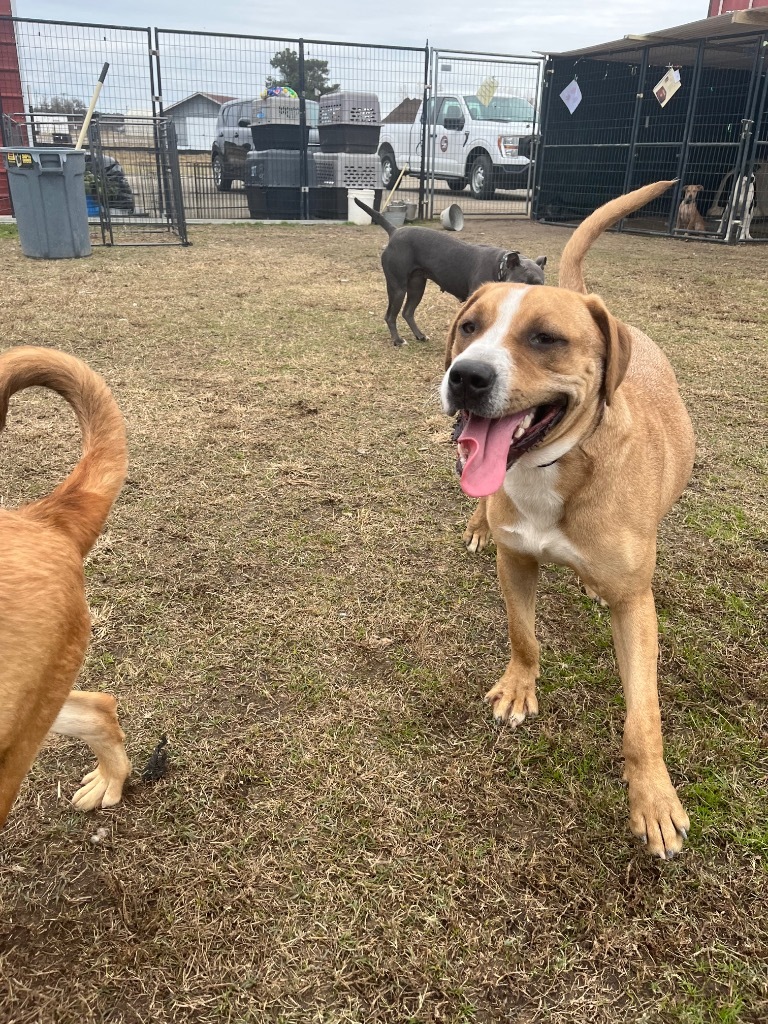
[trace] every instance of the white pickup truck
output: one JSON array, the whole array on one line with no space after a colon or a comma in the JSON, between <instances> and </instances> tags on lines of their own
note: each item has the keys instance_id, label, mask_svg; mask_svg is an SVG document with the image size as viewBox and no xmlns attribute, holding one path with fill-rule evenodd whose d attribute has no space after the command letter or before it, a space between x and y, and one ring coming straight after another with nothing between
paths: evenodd
<instances>
[{"instance_id":1,"label":"white pickup truck","mask_svg":"<svg viewBox=\"0 0 768 1024\"><path fill-rule=\"evenodd\" d=\"M496 188L526 188L530 161L527 155L520 155L518 151L521 136L532 136L535 122L535 110L525 98L495 94L486 105L477 96L457 94L432 96L427 101L426 119L428 140L430 131L435 131L434 178L446 181L452 191L461 191L469 184L473 198L484 199L492 197ZM378 152L381 162L383 183L386 188L393 185L402 167L408 166L408 174L419 176L421 171L422 135L422 103L412 124L382 122Z\"/></svg>"}]
</instances>

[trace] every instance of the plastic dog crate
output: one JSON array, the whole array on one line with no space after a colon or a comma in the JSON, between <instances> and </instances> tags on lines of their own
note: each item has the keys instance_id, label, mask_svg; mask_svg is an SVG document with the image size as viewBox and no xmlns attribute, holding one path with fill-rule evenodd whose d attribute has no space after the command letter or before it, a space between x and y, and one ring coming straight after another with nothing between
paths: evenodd
<instances>
[{"instance_id":1,"label":"plastic dog crate","mask_svg":"<svg viewBox=\"0 0 768 1024\"><path fill-rule=\"evenodd\" d=\"M310 128L299 124L283 123L266 123L262 122L250 125L254 149L258 151L276 150L300 150L308 146Z\"/></svg>"},{"instance_id":2,"label":"plastic dog crate","mask_svg":"<svg viewBox=\"0 0 768 1024\"><path fill-rule=\"evenodd\" d=\"M321 188L369 188L378 189L382 188L380 160L376 154L363 154L342 152L320 153L313 154L317 186Z\"/></svg>"},{"instance_id":3,"label":"plastic dog crate","mask_svg":"<svg viewBox=\"0 0 768 1024\"><path fill-rule=\"evenodd\" d=\"M247 154L245 165L245 186L259 186L267 188L297 188L301 186L302 153L298 150L290 149L253 150ZM315 154L308 150L307 155L307 185L313 188L316 184Z\"/></svg>"},{"instance_id":4,"label":"plastic dog crate","mask_svg":"<svg viewBox=\"0 0 768 1024\"><path fill-rule=\"evenodd\" d=\"M350 91L325 94L319 101L319 127L339 124L362 125L380 125L381 120L379 102L376 94Z\"/></svg>"},{"instance_id":5,"label":"plastic dog crate","mask_svg":"<svg viewBox=\"0 0 768 1024\"><path fill-rule=\"evenodd\" d=\"M264 99L255 100L252 105L252 112L251 121L254 126L263 126L269 124L293 124L298 125L300 121L300 99L287 96L270 96Z\"/></svg>"},{"instance_id":6,"label":"plastic dog crate","mask_svg":"<svg viewBox=\"0 0 768 1024\"><path fill-rule=\"evenodd\" d=\"M375 94L350 91L327 94L320 98L318 131L321 151L328 153L375 153L378 147L380 132L380 108L378 98Z\"/></svg>"},{"instance_id":7,"label":"plastic dog crate","mask_svg":"<svg viewBox=\"0 0 768 1024\"><path fill-rule=\"evenodd\" d=\"M375 154L378 148L380 133L380 125L331 124L318 127L320 149L323 153L334 154Z\"/></svg>"},{"instance_id":8,"label":"plastic dog crate","mask_svg":"<svg viewBox=\"0 0 768 1024\"><path fill-rule=\"evenodd\" d=\"M267 187L256 185L245 185L245 191L250 217L254 219L299 220L301 216L301 189L297 187Z\"/></svg>"}]
</instances>

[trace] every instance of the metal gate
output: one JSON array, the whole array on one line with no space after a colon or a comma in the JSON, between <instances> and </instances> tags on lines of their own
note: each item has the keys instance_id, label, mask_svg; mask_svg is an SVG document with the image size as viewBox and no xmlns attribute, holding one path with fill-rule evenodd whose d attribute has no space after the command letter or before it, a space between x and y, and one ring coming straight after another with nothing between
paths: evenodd
<instances>
[{"instance_id":1,"label":"metal gate","mask_svg":"<svg viewBox=\"0 0 768 1024\"><path fill-rule=\"evenodd\" d=\"M176 217L167 184L178 174L188 218L203 220L250 218L244 166L249 133L241 137L224 178L212 172L220 132L216 122L223 105L244 104L248 112L270 83L289 84L303 95L300 128L310 130L303 154L318 147L318 101L323 92L336 90L374 97L382 125L410 127L421 137L416 153L418 163L401 182L399 191L416 206L419 217L435 217L457 199L466 215L528 217L530 212L531 160L539 132L542 60L538 58L413 47L182 31L2 17L0 27L16 44L24 102L18 123L44 125L49 134L61 123L63 135L73 135L104 60L111 65L100 99L103 155L120 160L127 178L141 194L135 204L136 215L101 213L99 224L106 242L129 237L123 228L149 226L154 214L171 235L184 240L183 218ZM346 149L329 148L332 179L324 172L322 211L316 203L315 216L346 219L346 187L373 187L379 202L385 182L376 145ZM181 150L180 165L165 151L165 129L154 128L151 139L142 133L141 124L160 115L175 125ZM312 186L306 167L301 180L301 216L309 216L313 204L304 200ZM425 117L414 125L420 105ZM294 187L281 181L270 188Z\"/></svg>"},{"instance_id":2,"label":"metal gate","mask_svg":"<svg viewBox=\"0 0 768 1024\"><path fill-rule=\"evenodd\" d=\"M89 127L87 163L87 200L93 220L97 217L102 244L154 245L171 243L188 244L175 127L167 117L117 118L106 115L94 119Z\"/></svg>"},{"instance_id":3,"label":"metal gate","mask_svg":"<svg viewBox=\"0 0 768 1024\"><path fill-rule=\"evenodd\" d=\"M428 217L435 217L458 199L464 215L530 217L533 177L533 158L539 133L543 59L528 57L433 49L431 53L429 91L426 114L426 148L425 169L428 186Z\"/></svg>"}]
</instances>

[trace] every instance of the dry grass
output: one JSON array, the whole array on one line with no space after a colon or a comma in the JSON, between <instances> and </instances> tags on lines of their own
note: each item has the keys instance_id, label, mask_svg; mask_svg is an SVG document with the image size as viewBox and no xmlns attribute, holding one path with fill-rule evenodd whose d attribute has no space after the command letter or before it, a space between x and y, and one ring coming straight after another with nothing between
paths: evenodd
<instances>
[{"instance_id":1,"label":"dry grass","mask_svg":"<svg viewBox=\"0 0 768 1024\"><path fill-rule=\"evenodd\" d=\"M668 762L694 823L687 852L671 865L649 861L629 836L620 773L621 698L606 614L587 605L567 571L544 571L538 615L543 654L541 717L516 733L495 729L480 698L505 663L505 624L492 555L469 557L459 540L471 504L460 494L435 393L454 301L429 286L420 317L434 340L395 351L386 341L380 231L329 225L197 228L192 249L100 250L83 262L24 260L13 238L0 239L6 342L49 343L81 355L106 375L128 419L131 477L87 570L96 629L81 682L118 693L131 756L139 771L163 730L169 732L173 772L153 787L133 781L120 808L83 818L65 802L90 760L81 745L55 740L38 758L0 842L0 1021L4 1024L219 1022L450 1022L752 1024L768 1019L768 821L766 684L766 356L768 251L609 235L589 256L589 279L616 313L652 334L670 354L695 421L700 445L693 484L662 528L656 590L662 631L661 683ZM1 499L12 504L47 490L74 460L78 442L70 414L50 397L30 393L14 402L0 462ZM472 222L464 236L550 254L551 280L567 231L527 224Z\"/></svg>"}]
</instances>

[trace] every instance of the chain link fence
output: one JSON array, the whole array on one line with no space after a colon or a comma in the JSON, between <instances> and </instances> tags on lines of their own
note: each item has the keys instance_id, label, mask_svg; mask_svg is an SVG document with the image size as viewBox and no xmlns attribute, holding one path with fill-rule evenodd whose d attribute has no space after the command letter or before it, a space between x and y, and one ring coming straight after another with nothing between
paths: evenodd
<instances>
[{"instance_id":1,"label":"chain link fence","mask_svg":"<svg viewBox=\"0 0 768 1024\"><path fill-rule=\"evenodd\" d=\"M734 242L768 240L768 114L766 108L768 40L764 34L742 32L724 37L645 46L630 42L592 57L555 56L547 65L542 139L536 159L536 189L533 212L536 219L552 223L576 223L608 199L657 179L678 179L675 188L622 223L618 230Z\"/></svg>"},{"instance_id":2,"label":"chain link fence","mask_svg":"<svg viewBox=\"0 0 768 1024\"><path fill-rule=\"evenodd\" d=\"M467 214L528 216L531 163L518 143L537 134L541 60L521 58L369 44L68 23L28 19L0 19L15 38L26 118L32 117L36 144L69 144L104 60L111 65L98 105L113 138L121 119L164 117L174 126L179 150L179 178L188 220L244 219L250 217L347 217L347 189L363 188L377 207L395 184L410 217L433 217L458 200ZM284 92L277 105L269 92ZM328 99L332 94L340 98L335 110ZM354 120L367 110L365 126Z\"/></svg>"}]
</instances>

